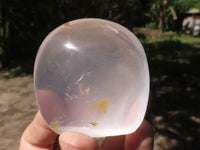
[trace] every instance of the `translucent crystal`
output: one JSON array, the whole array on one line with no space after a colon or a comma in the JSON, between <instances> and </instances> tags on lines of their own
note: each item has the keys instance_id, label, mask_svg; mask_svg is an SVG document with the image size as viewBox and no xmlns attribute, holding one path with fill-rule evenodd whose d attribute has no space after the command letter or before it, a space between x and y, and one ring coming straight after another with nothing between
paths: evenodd
<instances>
[{"instance_id":1,"label":"translucent crystal","mask_svg":"<svg viewBox=\"0 0 200 150\"><path fill-rule=\"evenodd\" d=\"M80 19L63 24L51 32L44 40L40 47L35 61L34 76L35 88L37 100L41 113L51 129L58 133L69 131L81 132L93 137L98 137L119 135L126 134L133 132L139 127L144 117L148 101L149 87L149 73L148 66L144 50L138 39L128 30L124 27L116 23L110 21L99 19Z\"/></svg>"}]
</instances>

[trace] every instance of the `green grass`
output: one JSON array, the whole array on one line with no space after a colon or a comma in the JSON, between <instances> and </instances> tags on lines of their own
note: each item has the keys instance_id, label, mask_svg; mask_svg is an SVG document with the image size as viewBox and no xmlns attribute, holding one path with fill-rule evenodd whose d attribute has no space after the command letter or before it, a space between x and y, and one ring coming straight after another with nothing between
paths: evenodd
<instances>
[{"instance_id":1,"label":"green grass","mask_svg":"<svg viewBox=\"0 0 200 150\"><path fill-rule=\"evenodd\" d=\"M173 37L169 37L157 39L146 39L148 38L144 39L141 39L139 40L143 43L150 43L159 42L163 42L167 41L165 42L172 41L180 41L181 43L190 44L195 44L199 45L200 43L200 37L185 36L175 36Z\"/></svg>"},{"instance_id":2,"label":"green grass","mask_svg":"<svg viewBox=\"0 0 200 150\"><path fill-rule=\"evenodd\" d=\"M200 56L200 50L198 50L200 47L200 38L198 37L178 36L174 36L176 37L170 37L158 39L141 39L141 41L143 44L146 51L147 55L151 61L156 61L174 63L187 64L191 64L191 57Z\"/></svg>"},{"instance_id":3,"label":"green grass","mask_svg":"<svg viewBox=\"0 0 200 150\"><path fill-rule=\"evenodd\" d=\"M200 37L178 36L174 37L168 37L160 39L140 39L143 45L146 52L149 65L150 74L151 80L152 102L151 109L150 113L153 118L157 116L161 116L164 118L162 123L171 128L177 131L177 133L181 133L183 137L194 137L199 138L198 135L200 135L198 124L190 120L191 116L200 116L199 108L200 104L200 96L199 92L200 86L200 71L199 67L200 61ZM164 134L173 138L181 142L182 139L173 133L170 133L167 129L163 128L162 130L158 129L155 129L156 132L160 132L160 134ZM195 149L198 144L195 140L190 141L192 146L190 149ZM179 122L181 117L183 121ZM184 144L186 145L189 143L185 142ZM177 123L180 126L176 126Z\"/></svg>"}]
</instances>

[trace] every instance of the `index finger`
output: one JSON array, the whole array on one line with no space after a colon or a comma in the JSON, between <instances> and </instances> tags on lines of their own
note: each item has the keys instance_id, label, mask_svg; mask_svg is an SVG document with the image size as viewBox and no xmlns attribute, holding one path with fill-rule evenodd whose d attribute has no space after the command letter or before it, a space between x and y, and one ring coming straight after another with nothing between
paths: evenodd
<instances>
[{"instance_id":1,"label":"index finger","mask_svg":"<svg viewBox=\"0 0 200 150\"><path fill-rule=\"evenodd\" d=\"M45 121L42 116L40 112L41 111L38 111L34 119L31 124L27 127L22 136L20 146L20 150L38 150L42 149L49 150L53 148L56 140L57 140L58 134L57 134L50 129Z\"/></svg>"}]
</instances>

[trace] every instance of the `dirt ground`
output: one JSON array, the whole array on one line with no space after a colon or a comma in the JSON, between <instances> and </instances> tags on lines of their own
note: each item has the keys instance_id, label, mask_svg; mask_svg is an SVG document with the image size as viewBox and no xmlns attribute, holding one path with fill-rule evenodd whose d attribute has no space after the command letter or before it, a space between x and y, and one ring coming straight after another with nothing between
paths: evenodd
<instances>
[{"instance_id":1,"label":"dirt ground","mask_svg":"<svg viewBox=\"0 0 200 150\"><path fill-rule=\"evenodd\" d=\"M16 68L12 70L5 70L0 72L0 136L0 150L17 150L19 146L19 143L21 135L28 124L30 123L34 116L38 108L35 99L34 94L33 83L33 79L32 75L25 75L21 74L20 76L15 76L15 72L20 68Z\"/></svg>"}]
</instances>

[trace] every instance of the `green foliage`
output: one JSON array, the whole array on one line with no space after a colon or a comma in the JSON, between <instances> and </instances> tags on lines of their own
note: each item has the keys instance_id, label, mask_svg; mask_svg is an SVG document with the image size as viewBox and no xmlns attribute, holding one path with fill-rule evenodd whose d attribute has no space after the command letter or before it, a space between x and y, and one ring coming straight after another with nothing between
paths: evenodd
<instances>
[{"instance_id":1,"label":"green foliage","mask_svg":"<svg viewBox=\"0 0 200 150\"><path fill-rule=\"evenodd\" d=\"M180 14L185 12L191 8L192 8L194 4L193 3L194 0L173 0L175 1L171 0L170 1L170 5L175 9L176 13Z\"/></svg>"},{"instance_id":2,"label":"green foliage","mask_svg":"<svg viewBox=\"0 0 200 150\"><path fill-rule=\"evenodd\" d=\"M163 30L170 29L175 29L179 28L178 23L180 26L180 23L182 20L181 16L188 10L191 8L200 8L200 1L198 0L157 0L152 3L152 6L149 12L146 13L147 16L155 23L157 27L163 29Z\"/></svg>"},{"instance_id":3,"label":"green foliage","mask_svg":"<svg viewBox=\"0 0 200 150\"><path fill-rule=\"evenodd\" d=\"M200 9L200 1L198 0L193 0L193 7L196 8Z\"/></svg>"},{"instance_id":4,"label":"green foliage","mask_svg":"<svg viewBox=\"0 0 200 150\"><path fill-rule=\"evenodd\" d=\"M145 27L151 29L157 29L157 26L155 22L150 22L146 24Z\"/></svg>"}]
</instances>

